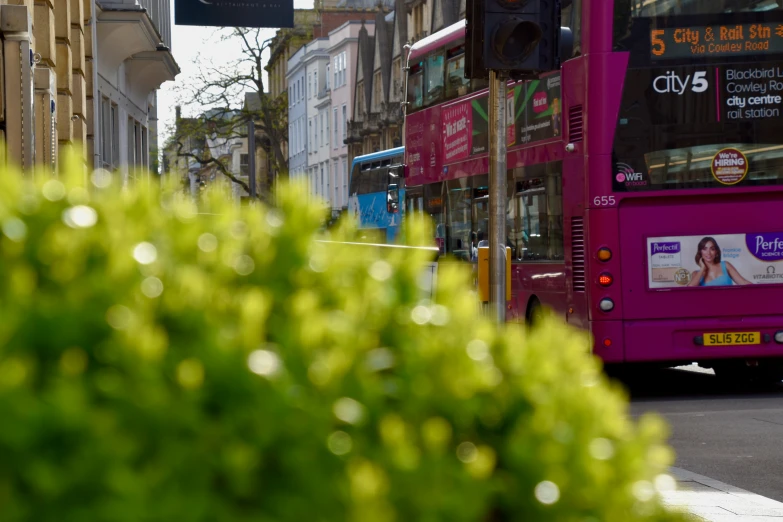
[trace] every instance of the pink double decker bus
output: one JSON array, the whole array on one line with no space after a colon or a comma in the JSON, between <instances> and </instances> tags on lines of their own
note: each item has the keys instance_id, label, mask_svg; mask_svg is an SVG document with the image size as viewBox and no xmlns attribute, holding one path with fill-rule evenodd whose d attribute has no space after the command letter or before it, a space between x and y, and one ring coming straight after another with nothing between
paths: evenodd
<instances>
[{"instance_id":1,"label":"pink double decker bus","mask_svg":"<svg viewBox=\"0 0 783 522\"><path fill-rule=\"evenodd\" d=\"M509 83L507 103L507 244L512 250L512 299L508 304L509 321L532 321L546 306L571 324L590 331L595 341L594 350L606 363L649 363L672 365L696 362L726 375L783 377L783 27L783 2L774 0L573 0L562 3L562 25L570 28L574 38L573 56L563 58L561 69L532 80ZM438 243L447 252L467 260L475 259L476 244L488 237L488 118L486 85L464 79L465 26L462 21L416 43L410 51L408 65L406 131L406 211L423 211L435 219Z\"/></svg>"}]
</instances>

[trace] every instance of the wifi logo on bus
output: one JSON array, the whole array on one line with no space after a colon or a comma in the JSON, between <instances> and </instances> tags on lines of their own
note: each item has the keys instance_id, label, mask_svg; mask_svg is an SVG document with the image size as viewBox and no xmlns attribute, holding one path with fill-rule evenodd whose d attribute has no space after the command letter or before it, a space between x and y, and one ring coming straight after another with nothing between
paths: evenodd
<instances>
[{"instance_id":1,"label":"wifi logo on bus","mask_svg":"<svg viewBox=\"0 0 783 522\"><path fill-rule=\"evenodd\" d=\"M646 181L644 179L644 173L636 172L634 168L627 164L623 163L617 163L617 173L615 178L618 183L623 183L627 186L632 185L646 185Z\"/></svg>"}]
</instances>

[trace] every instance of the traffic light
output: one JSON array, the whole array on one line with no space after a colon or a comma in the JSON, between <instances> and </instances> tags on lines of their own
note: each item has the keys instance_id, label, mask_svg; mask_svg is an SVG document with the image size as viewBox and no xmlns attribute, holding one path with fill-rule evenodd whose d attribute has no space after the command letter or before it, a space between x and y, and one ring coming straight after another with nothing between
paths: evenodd
<instances>
[{"instance_id":1,"label":"traffic light","mask_svg":"<svg viewBox=\"0 0 783 522\"><path fill-rule=\"evenodd\" d=\"M483 39L482 66L488 69L521 73L535 73L559 69L560 40L560 0L473 0L473 20L468 20L468 37L473 45L478 45L479 30ZM478 7L483 3L483 11L477 16ZM467 56L466 62L471 61L471 57Z\"/></svg>"},{"instance_id":2,"label":"traffic light","mask_svg":"<svg viewBox=\"0 0 783 522\"><path fill-rule=\"evenodd\" d=\"M488 71L484 63L484 4L485 0L466 0L466 55L464 71L465 78L470 79L488 79L489 76Z\"/></svg>"}]
</instances>

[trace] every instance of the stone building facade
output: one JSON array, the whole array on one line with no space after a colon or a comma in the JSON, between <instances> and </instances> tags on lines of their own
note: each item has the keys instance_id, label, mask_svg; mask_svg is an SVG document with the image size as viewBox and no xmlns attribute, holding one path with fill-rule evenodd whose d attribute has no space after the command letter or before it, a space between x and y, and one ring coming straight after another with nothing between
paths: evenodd
<instances>
[{"instance_id":1,"label":"stone building facade","mask_svg":"<svg viewBox=\"0 0 783 522\"><path fill-rule=\"evenodd\" d=\"M404 87L405 47L464 18L465 14L465 0L394 0L393 11L377 10L375 22L375 36L365 31L359 33L356 69L355 94L351 120L348 125L348 134L346 142L350 147L350 158L403 145L403 120L402 104L405 99Z\"/></svg>"},{"instance_id":2,"label":"stone building facade","mask_svg":"<svg viewBox=\"0 0 783 522\"><path fill-rule=\"evenodd\" d=\"M170 0L15 0L13 4L0 6L0 17L3 30L3 93L7 160L30 171L36 164L53 173L57 171L63 147L73 147L88 168L108 167L121 172L126 182L137 169L157 170L156 90L165 81L173 80L179 70L171 54Z\"/></svg>"}]
</instances>

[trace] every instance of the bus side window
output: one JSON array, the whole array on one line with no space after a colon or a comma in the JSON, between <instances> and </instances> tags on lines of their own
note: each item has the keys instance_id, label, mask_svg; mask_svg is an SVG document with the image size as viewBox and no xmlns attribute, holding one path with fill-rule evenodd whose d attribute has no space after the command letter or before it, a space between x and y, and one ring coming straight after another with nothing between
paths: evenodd
<instances>
[{"instance_id":1,"label":"bus side window","mask_svg":"<svg viewBox=\"0 0 783 522\"><path fill-rule=\"evenodd\" d=\"M380 168L376 168L369 172L369 181L367 189L367 193L386 192L387 188L388 174L388 167L382 167Z\"/></svg>"},{"instance_id":2,"label":"bus side window","mask_svg":"<svg viewBox=\"0 0 783 522\"><path fill-rule=\"evenodd\" d=\"M424 61L412 65L409 74L407 100L409 105L408 107L411 112L422 108L424 99L423 98L424 66Z\"/></svg>"},{"instance_id":3,"label":"bus side window","mask_svg":"<svg viewBox=\"0 0 783 522\"><path fill-rule=\"evenodd\" d=\"M573 36L573 49L572 56L565 59L581 55L581 22L582 0L567 0L561 3L561 25L570 29Z\"/></svg>"},{"instance_id":4,"label":"bus side window","mask_svg":"<svg viewBox=\"0 0 783 522\"><path fill-rule=\"evenodd\" d=\"M426 80L425 105L430 106L441 102L444 96L444 86L445 78L444 57L441 51L427 57L426 73Z\"/></svg>"},{"instance_id":5,"label":"bus side window","mask_svg":"<svg viewBox=\"0 0 783 522\"><path fill-rule=\"evenodd\" d=\"M446 72L447 76L446 91L446 99L452 99L467 94L470 81L464 77L465 55L465 48L464 43L451 49L447 50L447 60Z\"/></svg>"},{"instance_id":6,"label":"bus side window","mask_svg":"<svg viewBox=\"0 0 783 522\"><path fill-rule=\"evenodd\" d=\"M564 260L564 251L561 162L552 162L547 164L540 164L514 169L514 191L511 211L508 216L512 219L509 223L509 236L517 259L523 261Z\"/></svg>"}]
</instances>

